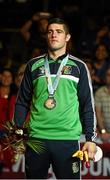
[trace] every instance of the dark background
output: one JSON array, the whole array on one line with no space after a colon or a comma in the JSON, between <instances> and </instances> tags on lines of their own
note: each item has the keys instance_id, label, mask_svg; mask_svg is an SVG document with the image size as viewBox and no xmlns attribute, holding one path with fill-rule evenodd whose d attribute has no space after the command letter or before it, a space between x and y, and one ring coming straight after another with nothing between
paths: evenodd
<instances>
[{"instance_id":1,"label":"dark background","mask_svg":"<svg viewBox=\"0 0 110 180\"><path fill-rule=\"evenodd\" d=\"M97 32L97 29L105 23L109 25L110 27L110 0L24 0L24 2L20 3L19 0L0 0L0 48L2 48L3 44L7 44L10 40L10 34L17 31L28 19L32 17L33 14L41 11L45 12L49 12L53 14L53 16L58 16L62 17L67 20L70 26L70 30L76 47L80 37L84 33L86 33L86 29L95 29Z\"/></svg>"}]
</instances>

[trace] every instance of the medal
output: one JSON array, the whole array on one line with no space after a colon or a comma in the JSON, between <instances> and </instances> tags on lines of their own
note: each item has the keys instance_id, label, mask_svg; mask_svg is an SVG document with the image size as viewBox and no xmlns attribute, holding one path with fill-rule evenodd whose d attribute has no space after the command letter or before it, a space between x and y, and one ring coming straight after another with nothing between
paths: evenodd
<instances>
[{"instance_id":1,"label":"medal","mask_svg":"<svg viewBox=\"0 0 110 180\"><path fill-rule=\"evenodd\" d=\"M55 108L56 104L56 102L54 98L55 97L47 97L49 98L45 101L44 105L47 109L51 110L51 109Z\"/></svg>"},{"instance_id":2,"label":"medal","mask_svg":"<svg viewBox=\"0 0 110 180\"><path fill-rule=\"evenodd\" d=\"M45 74L47 83L49 96L47 100L46 100L44 104L45 108L49 109L50 110L56 107L56 100L54 98L54 94L58 86L59 81L61 76L63 67L65 66L68 60L68 54L62 61L60 65L56 75L54 81L52 82L50 71L48 59L46 56L44 65L45 69Z\"/></svg>"}]
</instances>

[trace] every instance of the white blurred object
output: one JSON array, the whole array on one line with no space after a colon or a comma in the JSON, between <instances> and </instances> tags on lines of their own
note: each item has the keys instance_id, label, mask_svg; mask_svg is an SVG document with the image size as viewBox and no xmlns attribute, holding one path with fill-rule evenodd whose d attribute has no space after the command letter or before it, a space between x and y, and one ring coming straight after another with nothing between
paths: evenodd
<instances>
[{"instance_id":1,"label":"white blurred object","mask_svg":"<svg viewBox=\"0 0 110 180\"><path fill-rule=\"evenodd\" d=\"M96 162L100 160L103 156L103 152L101 148L98 146L97 147L96 145L97 151L94 158L94 162Z\"/></svg>"},{"instance_id":2,"label":"white blurred object","mask_svg":"<svg viewBox=\"0 0 110 180\"><path fill-rule=\"evenodd\" d=\"M52 14L48 12L39 12L36 14L40 16L39 17L43 18L41 17L47 17L48 18L52 16Z\"/></svg>"}]
</instances>

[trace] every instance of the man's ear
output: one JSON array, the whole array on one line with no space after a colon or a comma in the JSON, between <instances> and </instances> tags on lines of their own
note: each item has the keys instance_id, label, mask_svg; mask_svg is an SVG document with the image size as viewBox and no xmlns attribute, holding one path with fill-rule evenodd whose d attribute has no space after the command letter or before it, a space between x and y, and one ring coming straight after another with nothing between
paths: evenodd
<instances>
[{"instance_id":1,"label":"man's ear","mask_svg":"<svg viewBox=\"0 0 110 180\"><path fill-rule=\"evenodd\" d=\"M67 34L66 38L66 42L68 42L70 40L71 36L70 34Z\"/></svg>"}]
</instances>

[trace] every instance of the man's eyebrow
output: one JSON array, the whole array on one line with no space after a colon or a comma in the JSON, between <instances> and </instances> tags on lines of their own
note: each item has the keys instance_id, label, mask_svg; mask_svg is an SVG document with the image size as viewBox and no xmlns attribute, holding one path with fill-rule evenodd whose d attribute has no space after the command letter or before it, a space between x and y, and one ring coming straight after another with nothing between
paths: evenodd
<instances>
[{"instance_id":1,"label":"man's eyebrow","mask_svg":"<svg viewBox=\"0 0 110 180\"><path fill-rule=\"evenodd\" d=\"M58 28L56 29L48 29L48 31L54 31L54 30L58 31L62 31L63 32L65 30Z\"/></svg>"}]
</instances>

